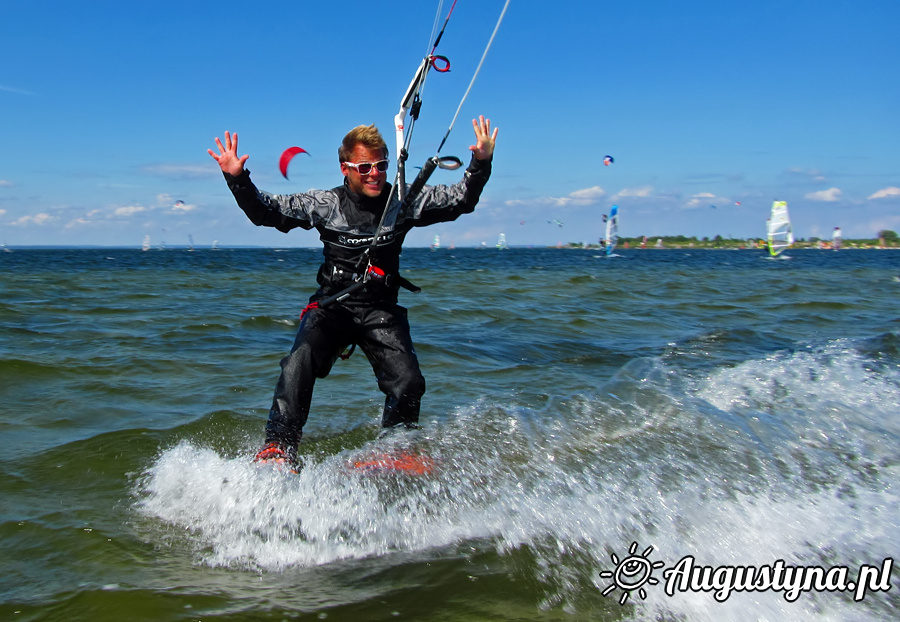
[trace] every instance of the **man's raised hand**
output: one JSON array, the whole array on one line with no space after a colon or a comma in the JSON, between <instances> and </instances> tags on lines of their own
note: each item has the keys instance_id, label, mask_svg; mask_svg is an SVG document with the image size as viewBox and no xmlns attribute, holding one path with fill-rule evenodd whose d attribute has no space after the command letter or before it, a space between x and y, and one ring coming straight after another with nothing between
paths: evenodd
<instances>
[{"instance_id":1,"label":"man's raised hand","mask_svg":"<svg viewBox=\"0 0 900 622\"><path fill-rule=\"evenodd\" d=\"M238 137L237 133L230 134L227 130L224 135L225 139L224 147L219 137L214 138L219 151L218 154L211 149L208 149L208 153L217 161L222 171L236 177L240 175L244 170L244 164L250 155L237 156Z\"/></svg>"}]
</instances>

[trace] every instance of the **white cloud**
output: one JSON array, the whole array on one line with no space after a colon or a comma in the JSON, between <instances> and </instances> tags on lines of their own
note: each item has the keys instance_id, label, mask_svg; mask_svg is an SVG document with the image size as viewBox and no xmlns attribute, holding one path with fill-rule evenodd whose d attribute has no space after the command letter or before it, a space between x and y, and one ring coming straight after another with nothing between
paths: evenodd
<instances>
[{"instance_id":1,"label":"white cloud","mask_svg":"<svg viewBox=\"0 0 900 622\"><path fill-rule=\"evenodd\" d=\"M42 225L47 224L55 219L50 214L46 213L40 213L34 215L24 216L12 222L11 225L16 226L23 226L31 224Z\"/></svg>"},{"instance_id":2,"label":"white cloud","mask_svg":"<svg viewBox=\"0 0 900 622\"><path fill-rule=\"evenodd\" d=\"M557 207L563 207L571 205L588 205L605 196L606 192L599 186L594 186L585 189L577 190L564 197L550 197L548 196L525 200L521 199L509 200L504 203L508 206L537 205L549 205Z\"/></svg>"},{"instance_id":3,"label":"white cloud","mask_svg":"<svg viewBox=\"0 0 900 622\"><path fill-rule=\"evenodd\" d=\"M34 93L29 91L13 87L6 86L4 85L0 85L0 91L22 95L34 95Z\"/></svg>"},{"instance_id":4,"label":"white cloud","mask_svg":"<svg viewBox=\"0 0 900 622\"><path fill-rule=\"evenodd\" d=\"M525 199L512 199L505 201L505 205L514 207L531 205L540 204L547 204L553 200L549 197L539 197L541 198L527 200Z\"/></svg>"},{"instance_id":5,"label":"white cloud","mask_svg":"<svg viewBox=\"0 0 900 622\"><path fill-rule=\"evenodd\" d=\"M193 211L197 209L197 205L189 204L179 201L172 206L171 211L175 213L184 213L188 212Z\"/></svg>"},{"instance_id":6,"label":"white cloud","mask_svg":"<svg viewBox=\"0 0 900 622\"><path fill-rule=\"evenodd\" d=\"M11 187L15 184L6 180L0 180L0 187Z\"/></svg>"},{"instance_id":7,"label":"white cloud","mask_svg":"<svg viewBox=\"0 0 900 622\"><path fill-rule=\"evenodd\" d=\"M0 209L0 215L5 215L7 213L5 209Z\"/></svg>"},{"instance_id":8,"label":"white cloud","mask_svg":"<svg viewBox=\"0 0 900 622\"><path fill-rule=\"evenodd\" d=\"M835 187L829 189L805 194L805 198L813 201L830 202L835 202L839 200L842 195L842 191Z\"/></svg>"},{"instance_id":9,"label":"white cloud","mask_svg":"<svg viewBox=\"0 0 900 622\"><path fill-rule=\"evenodd\" d=\"M123 217L131 216L138 213L146 211L146 208L142 206L123 206L125 207L120 207L114 210L113 215L118 217L125 216Z\"/></svg>"},{"instance_id":10,"label":"white cloud","mask_svg":"<svg viewBox=\"0 0 900 622\"><path fill-rule=\"evenodd\" d=\"M879 190L868 197L869 200L891 197L900 197L900 188L896 187L889 187Z\"/></svg>"},{"instance_id":11,"label":"white cloud","mask_svg":"<svg viewBox=\"0 0 900 622\"><path fill-rule=\"evenodd\" d=\"M86 218L81 217L73 220L66 224L65 227L67 229L71 229L77 226L90 224L90 221Z\"/></svg>"},{"instance_id":12,"label":"white cloud","mask_svg":"<svg viewBox=\"0 0 900 622\"><path fill-rule=\"evenodd\" d=\"M717 203L724 203L728 200L718 197L711 193L705 192L703 193L698 193L691 196L685 205L686 208L693 209L704 207L708 207Z\"/></svg>"},{"instance_id":13,"label":"white cloud","mask_svg":"<svg viewBox=\"0 0 900 622\"><path fill-rule=\"evenodd\" d=\"M570 193L569 197L576 200L582 200L589 201L601 198L607 193L599 186L592 186L594 187L587 188Z\"/></svg>"},{"instance_id":14,"label":"white cloud","mask_svg":"<svg viewBox=\"0 0 900 622\"><path fill-rule=\"evenodd\" d=\"M95 209L90 211L83 216L74 219L66 224L65 229L71 229L80 226L92 224L97 222L96 217L102 215L103 211L99 209Z\"/></svg>"},{"instance_id":15,"label":"white cloud","mask_svg":"<svg viewBox=\"0 0 900 622\"><path fill-rule=\"evenodd\" d=\"M789 175L802 178L817 183L822 183L826 182L826 176L820 171L816 169L806 170L794 167L796 168L790 168L786 171Z\"/></svg>"},{"instance_id":16,"label":"white cloud","mask_svg":"<svg viewBox=\"0 0 900 622\"><path fill-rule=\"evenodd\" d=\"M644 187L630 188L626 188L620 191L613 197L614 199L623 198L647 198L652 196L653 188L652 186L642 186Z\"/></svg>"}]
</instances>

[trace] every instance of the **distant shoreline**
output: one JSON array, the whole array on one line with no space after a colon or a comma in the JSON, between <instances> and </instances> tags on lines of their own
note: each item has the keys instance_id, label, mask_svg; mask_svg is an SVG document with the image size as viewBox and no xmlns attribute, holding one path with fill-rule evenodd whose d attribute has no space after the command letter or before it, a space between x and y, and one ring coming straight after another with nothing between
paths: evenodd
<instances>
[{"instance_id":1,"label":"distant shoreline","mask_svg":"<svg viewBox=\"0 0 900 622\"><path fill-rule=\"evenodd\" d=\"M66 250L91 250L156 252L177 251L215 252L223 250L305 250L321 252L321 246L258 246L248 245L220 246L214 249L210 247L168 246L162 249L154 248L145 251L139 246L108 246L80 245L76 246L58 245L30 245L26 246L4 246L3 251ZM766 251L766 247L724 243L717 245L711 243L687 244L669 243L659 247L648 245L644 247L619 244L616 249L648 251L683 250L731 250ZM527 250L540 249L573 250L590 250L597 251L604 250L603 246L595 245L565 244L563 245L510 245L504 250ZM838 250L900 250L900 245L888 245L880 246L876 241L860 243L847 242ZM435 252L446 252L454 250L484 250L491 251L500 250L492 245L487 246L458 246L454 249L448 248L431 249ZM835 250L828 246L820 247L812 243L795 243L790 250ZM429 246L407 246L405 250L428 250Z\"/></svg>"},{"instance_id":2,"label":"distant shoreline","mask_svg":"<svg viewBox=\"0 0 900 622\"><path fill-rule=\"evenodd\" d=\"M710 244L687 245L683 244L671 244L658 247L648 245L644 247L628 245L624 246L620 244L617 249L650 251L671 250L733 250L768 251L765 245L756 246L731 244L714 245ZM845 244L839 250L900 250L900 246L880 245L876 243L866 244ZM796 243L789 248L793 250L834 250L831 245L819 246L813 243ZM557 248L568 249L603 250L604 247L597 245L582 246L578 245L565 245Z\"/></svg>"}]
</instances>

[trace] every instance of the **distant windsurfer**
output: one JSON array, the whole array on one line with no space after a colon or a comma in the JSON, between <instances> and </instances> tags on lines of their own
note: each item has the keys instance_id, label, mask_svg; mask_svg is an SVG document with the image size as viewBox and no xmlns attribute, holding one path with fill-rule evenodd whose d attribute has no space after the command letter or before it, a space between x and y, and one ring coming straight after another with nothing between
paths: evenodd
<instances>
[{"instance_id":1,"label":"distant windsurfer","mask_svg":"<svg viewBox=\"0 0 900 622\"><path fill-rule=\"evenodd\" d=\"M833 231L832 238L832 246L833 250L840 250L842 243L842 232L840 227L835 227Z\"/></svg>"},{"instance_id":2,"label":"distant windsurfer","mask_svg":"<svg viewBox=\"0 0 900 622\"><path fill-rule=\"evenodd\" d=\"M386 428L397 426L416 427L425 384L412 343L406 309L397 304L399 286L412 286L399 275L399 259L404 238L412 228L453 220L474 210L490 174L497 132L483 116L473 121L476 143L469 147L473 157L461 181L453 185L427 186L379 231L378 227L384 209L396 209L398 200L387 181L388 149L382 136L374 125L356 127L345 136L338 152L344 184L330 190L311 190L305 193L275 195L257 189L244 165L249 155L238 156L238 135L225 132L224 143L216 137L217 151L207 150L218 163L239 206L256 226L271 226L285 233L293 228L316 229L324 246L324 260L317 275L318 288L304 311L292 350L281 362L281 369L266 427L266 442L255 458L261 462L296 463L296 450L308 417L315 379L326 377L343 350L358 345L371 363L380 389L386 396L381 425ZM383 274L338 302L322 309L317 304L357 283L366 271L366 252L377 235L376 265Z\"/></svg>"}]
</instances>

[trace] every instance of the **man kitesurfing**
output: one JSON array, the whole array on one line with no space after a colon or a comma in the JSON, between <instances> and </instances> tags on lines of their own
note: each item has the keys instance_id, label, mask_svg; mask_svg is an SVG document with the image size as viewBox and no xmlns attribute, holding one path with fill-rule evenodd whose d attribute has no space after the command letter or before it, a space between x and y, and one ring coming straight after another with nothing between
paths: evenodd
<instances>
[{"instance_id":1,"label":"man kitesurfing","mask_svg":"<svg viewBox=\"0 0 900 622\"><path fill-rule=\"evenodd\" d=\"M326 377L345 348L359 346L367 357L386 396L381 425L386 428L395 426L416 427L425 386L411 338L406 309L398 304L398 287L415 288L398 273L403 240L411 228L451 221L474 210L491 172L492 158L498 131L482 116L473 121L475 144L469 147L473 157L461 181L453 185L421 186L401 200L387 180L389 151L383 137L374 125L358 126L345 136L338 152L343 184L330 190L317 190L287 195L275 195L256 189L245 166L248 155L238 155L238 133L225 132L224 143L216 136L217 151L207 150L219 165L239 206L255 225L273 227L285 233L295 228L316 229L324 245L324 259L317 276L319 287L304 310L293 347L281 363L282 372L278 380L266 428L266 443L256 456L256 461L297 464L297 446L309 413L315 379Z\"/></svg>"},{"instance_id":2,"label":"man kitesurfing","mask_svg":"<svg viewBox=\"0 0 900 622\"><path fill-rule=\"evenodd\" d=\"M412 131L422 105L420 95L430 68L444 74L451 68L448 58L434 55L456 4L454 0L439 31L401 100L399 111L394 118L397 172L394 185L388 183L389 149L375 125L358 125L345 136L337 153L344 184L332 189L285 195L272 194L256 189L245 166L248 155L238 155L238 135L225 132L224 143L216 136L217 151L207 150L218 163L239 206L255 225L273 227L285 233L294 228L317 229L324 246L324 260L316 276L319 287L300 316L300 324L291 352L284 357L266 427L266 443L254 458L257 462L297 465L297 447L308 417L315 379L325 378L338 358L346 358L358 345L370 361L380 389L386 396L381 423L384 428L417 426L425 384L411 339L406 309L398 304L398 289L419 290L399 274L401 247L410 229L450 221L474 210L489 177L498 130L483 115L472 121L476 143L468 148L473 155L461 181L453 185L425 186L435 168L454 169L463 165L459 158L439 156L496 35L511 0L506 1L480 61L435 156L428 159L411 185L406 185L405 168ZM283 154L280 168L284 177L290 157L305 150L295 146Z\"/></svg>"}]
</instances>

